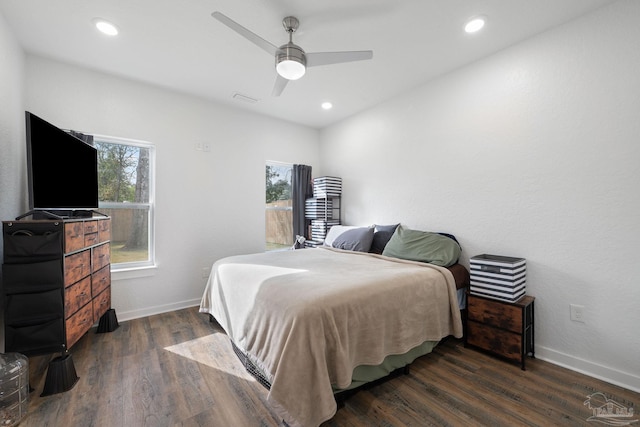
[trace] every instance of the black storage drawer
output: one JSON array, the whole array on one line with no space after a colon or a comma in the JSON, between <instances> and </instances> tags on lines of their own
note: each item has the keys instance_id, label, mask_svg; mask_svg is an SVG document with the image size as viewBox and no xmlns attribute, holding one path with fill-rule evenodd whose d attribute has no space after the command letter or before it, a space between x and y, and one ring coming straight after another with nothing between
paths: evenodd
<instances>
[{"instance_id":1,"label":"black storage drawer","mask_svg":"<svg viewBox=\"0 0 640 427\"><path fill-rule=\"evenodd\" d=\"M3 267L4 294L21 293L31 293L49 290L56 288L61 289L64 285L64 281L62 260L59 258L55 260L31 264L5 264Z\"/></svg>"},{"instance_id":2,"label":"black storage drawer","mask_svg":"<svg viewBox=\"0 0 640 427\"><path fill-rule=\"evenodd\" d=\"M43 354L64 350L64 323L62 318L54 318L52 319L43 319L40 323L17 326L5 325L5 352L19 352L28 356L32 355Z\"/></svg>"},{"instance_id":3,"label":"black storage drawer","mask_svg":"<svg viewBox=\"0 0 640 427\"><path fill-rule=\"evenodd\" d=\"M64 308L64 302L62 290L61 288L38 293L20 294L9 294L5 296L5 322L7 325L14 326L33 323L38 319L59 317Z\"/></svg>"},{"instance_id":4,"label":"black storage drawer","mask_svg":"<svg viewBox=\"0 0 640 427\"><path fill-rule=\"evenodd\" d=\"M32 263L50 260L58 258L63 254L63 232L62 223L49 223L45 224L31 223L21 224L13 221L13 223L3 223L4 257L4 264L17 263Z\"/></svg>"}]
</instances>

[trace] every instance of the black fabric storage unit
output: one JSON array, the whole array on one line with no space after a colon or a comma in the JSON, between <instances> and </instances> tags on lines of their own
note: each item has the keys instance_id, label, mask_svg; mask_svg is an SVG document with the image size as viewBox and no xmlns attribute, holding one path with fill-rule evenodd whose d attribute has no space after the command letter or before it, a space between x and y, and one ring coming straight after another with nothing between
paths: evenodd
<instances>
[{"instance_id":1,"label":"black fabric storage unit","mask_svg":"<svg viewBox=\"0 0 640 427\"><path fill-rule=\"evenodd\" d=\"M59 258L63 251L63 227L62 222L45 224L31 223L27 225L16 222L12 222L3 224L4 258L4 264L23 263L32 263L50 260Z\"/></svg>"},{"instance_id":2,"label":"black fabric storage unit","mask_svg":"<svg viewBox=\"0 0 640 427\"><path fill-rule=\"evenodd\" d=\"M5 293L32 293L53 288L59 288L63 281L63 268L61 258L55 260L29 264L4 264L3 269L3 273Z\"/></svg>"},{"instance_id":3,"label":"black fabric storage unit","mask_svg":"<svg viewBox=\"0 0 640 427\"><path fill-rule=\"evenodd\" d=\"M54 318L32 318L33 324L5 325L5 351L10 352L18 352L28 356L46 354L65 351L63 345L60 344L64 342L64 325L63 320L59 315Z\"/></svg>"},{"instance_id":4,"label":"black fabric storage unit","mask_svg":"<svg viewBox=\"0 0 640 427\"><path fill-rule=\"evenodd\" d=\"M18 222L3 223L4 263L2 271L3 281L2 293L5 330L5 352L18 352L29 356L64 351L64 279L62 259L63 253L63 222L49 222L44 223L31 222L26 224Z\"/></svg>"}]
</instances>

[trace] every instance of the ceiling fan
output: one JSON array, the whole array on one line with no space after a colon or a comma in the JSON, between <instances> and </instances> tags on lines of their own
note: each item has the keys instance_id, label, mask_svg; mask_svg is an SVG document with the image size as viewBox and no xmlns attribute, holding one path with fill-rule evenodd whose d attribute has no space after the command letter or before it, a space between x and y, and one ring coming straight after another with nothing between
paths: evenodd
<instances>
[{"instance_id":1,"label":"ceiling fan","mask_svg":"<svg viewBox=\"0 0 640 427\"><path fill-rule=\"evenodd\" d=\"M351 51L306 53L303 49L292 42L292 36L299 26L299 20L292 16L285 17L282 23L289 36L289 42L279 47L262 38L221 13L217 11L212 13L213 18L219 21L267 52L275 57L275 65L277 73L276 81L271 96L279 96L290 80L297 80L305 74L307 67L372 59L373 55L372 50L362 51Z\"/></svg>"}]
</instances>

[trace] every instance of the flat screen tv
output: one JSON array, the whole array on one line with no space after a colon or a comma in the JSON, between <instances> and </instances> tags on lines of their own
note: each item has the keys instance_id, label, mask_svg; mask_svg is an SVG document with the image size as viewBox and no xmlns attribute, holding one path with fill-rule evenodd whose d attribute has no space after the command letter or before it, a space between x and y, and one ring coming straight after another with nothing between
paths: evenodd
<instances>
[{"instance_id":1,"label":"flat screen tv","mask_svg":"<svg viewBox=\"0 0 640 427\"><path fill-rule=\"evenodd\" d=\"M97 152L96 148L29 112L25 112L28 171L29 203L30 210L48 212L61 216L85 216L89 212L98 207Z\"/></svg>"}]
</instances>

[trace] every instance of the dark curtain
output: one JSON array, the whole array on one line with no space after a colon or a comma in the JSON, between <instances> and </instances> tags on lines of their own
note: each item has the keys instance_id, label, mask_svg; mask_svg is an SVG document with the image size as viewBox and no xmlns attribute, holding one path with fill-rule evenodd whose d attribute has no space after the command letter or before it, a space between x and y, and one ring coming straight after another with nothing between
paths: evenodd
<instances>
[{"instance_id":1,"label":"dark curtain","mask_svg":"<svg viewBox=\"0 0 640 427\"><path fill-rule=\"evenodd\" d=\"M305 217L305 203L306 199L312 197L312 167L307 165L293 165L292 182L292 199L293 221L293 234L294 242L297 235L303 236L307 238L308 223Z\"/></svg>"}]
</instances>

